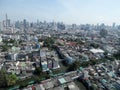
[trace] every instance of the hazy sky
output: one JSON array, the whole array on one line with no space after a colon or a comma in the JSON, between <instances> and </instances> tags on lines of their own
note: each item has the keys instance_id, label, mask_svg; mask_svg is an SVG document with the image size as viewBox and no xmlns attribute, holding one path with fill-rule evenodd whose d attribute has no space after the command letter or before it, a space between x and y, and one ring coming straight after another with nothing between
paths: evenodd
<instances>
[{"instance_id":1,"label":"hazy sky","mask_svg":"<svg viewBox=\"0 0 120 90\"><path fill-rule=\"evenodd\" d=\"M0 21L1 21L5 19L5 15L7 12L8 18L10 18L12 20L23 20L24 18L28 20L29 21L37 21L38 18L41 21L45 20L48 21L62 21L69 24L74 23L78 24L85 23L95 24L99 23L112 24L113 22L117 22L115 23L120 24L120 0L0 0Z\"/></svg>"}]
</instances>

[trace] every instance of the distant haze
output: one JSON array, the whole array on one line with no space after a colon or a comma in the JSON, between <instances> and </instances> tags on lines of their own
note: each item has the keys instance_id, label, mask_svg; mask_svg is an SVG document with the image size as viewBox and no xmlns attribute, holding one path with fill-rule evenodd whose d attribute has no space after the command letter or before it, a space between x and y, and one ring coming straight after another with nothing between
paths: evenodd
<instances>
[{"instance_id":1,"label":"distant haze","mask_svg":"<svg viewBox=\"0 0 120 90\"><path fill-rule=\"evenodd\" d=\"M114 21L115 22L118 24L120 24L120 0L0 0L0 21L4 20L5 19L5 15L7 12L8 18L9 18L14 21L17 20L21 20L25 19L29 21L37 21L37 19L41 21L45 21L43 20L50 21L62 21L68 24L76 23L77 24L86 23L95 24L99 23L103 23L111 25Z\"/></svg>"}]
</instances>

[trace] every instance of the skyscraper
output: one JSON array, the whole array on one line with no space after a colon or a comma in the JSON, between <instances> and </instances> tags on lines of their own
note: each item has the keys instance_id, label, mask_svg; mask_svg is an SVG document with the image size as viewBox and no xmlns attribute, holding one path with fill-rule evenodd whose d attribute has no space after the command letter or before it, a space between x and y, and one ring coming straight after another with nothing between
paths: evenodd
<instances>
[{"instance_id":1,"label":"skyscraper","mask_svg":"<svg viewBox=\"0 0 120 90\"><path fill-rule=\"evenodd\" d=\"M7 27L10 27L10 19L8 19L7 22Z\"/></svg>"},{"instance_id":2,"label":"skyscraper","mask_svg":"<svg viewBox=\"0 0 120 90\"><path fill-rule=\"evenodd\" d=\"M10 19L8 19L7 13L5 16L5 28L8 29L6 28L10 27Z\"/></svg>"},{"instance_id":3,"label":"skyscraper","mask_svg":"<svg viewBox=\"0 0 120 90\"><path fill-rule=\"evenodd\" d=\"M23 21L23 23L24 31L27 27L27 22L25 18Z\"/></svg>"},{"instance_id":4,"label":"skyscraper","mask_svg":"<svg viewBox=\"0 0 120 90\"><path fill-rule=\"evenodd\" d=\"M2 22L0 22L0 32L2 29Z\"/></svg>"},{"instance_id":5,"label":"skyscraper","mask_svg":"<svg viewBox=\"0 0 120 90\"><path fill-rule=\"evenodd\" d=\"M117 23L113 23L112 27L115 28L115 24Z\"/></svg>"},{"instance_id":6,"label":"skyscraper","mask_svg":"<svg viewBox=\"0 0 120 90\"><path fill-rule=\"evenodd\" d=\"M7 22L8 18L7 17L7 13L5 16L6 18L6 22L5 20L6 26L6 30L7 28Z\"/></svg>"}]
</instances>

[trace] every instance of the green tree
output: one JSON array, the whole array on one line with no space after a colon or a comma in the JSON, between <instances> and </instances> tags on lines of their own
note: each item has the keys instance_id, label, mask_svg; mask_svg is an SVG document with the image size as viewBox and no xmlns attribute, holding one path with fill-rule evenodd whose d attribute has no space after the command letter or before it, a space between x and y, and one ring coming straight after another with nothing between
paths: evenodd
<instances>
[{"instance_id":1,"label":"green tree","mask_svg":"<svg viewBox=\"0 0 120 90\"><path fill-rule=\"evenodd\" d=\"M78 61L76 61L70 65L68 69L70 70L68 71L72 71L78 69L80 66L80 62Z\"/></svg>"},{"instance_id":2,"label":"green tree","mask_svg":"<svg viewBox=\"0 0 120 90\"><path fill-rule=\"evenodd\" d=\"M3 45L2 48L2 52L8 51L9 47L7 45Z\"/></svg>"},{"instance_id":3,"label":"green tree","mask_svg":"<svg viewBox=\"0 0 120 90\"><path fill-rule=\"evenodd\" d=\"M91 43L90 46L94 48L98 48L99 46L99 44L95 43Z\"/></svg>"},{"instance_id":4,"label":"green tree","mask_svg":"<svg viewBox=\"0 0 120 90\"><path fill-rule=\"evenodd\" d=\"M20 44L24 41L21 40L19 40L19 44Z\"/></svg>"},{"instance_id":5,"label":"green tree","mask_svg":"<svg viewBox=\"0 0 120 90\"><path fill-rule=\"evenodd\" d=\"M78 44L84 44L84 42L80 39L75 39L74 41Z\"/></svg>"},{"instance_id":6,"label":"green tree","mask_svg":"<svg viewBox=\"0 0 120 90\"><path fill-rule=\"evenodd\" d=\"M98 60L91 60L89 61L91 65L94 65L98 63Z\"/></svg>"},{"instance_id":7,"label":"green tree","mask_svg":"<svg viewBox=\"0 0 120 90\"><path fill-rule=\"evenodd\" d=\"M0 70L0 87L5 87L7 85L6 78L6 74L5 70L1 69L3 70Z\"/></svg>"},{"instance_id":8,"label":"green tree","mask_svg":"<svg viewBox=\"0 0 120 90\"><path fill-rule=\"evenodd\" d=\"M34 73L36 75L40 75L42 71L43 70L39 67L36 67Z\"/></svg>"},{"instance_id":9,"label":"green tree","mask_svg":"<svg viewBox=\"0 0 120 90\"><path fill-rule=\"evenodd\" d=\"M15 43L15 40L11 39L7 42L11 43Z\"/></svg>"},{"instance_id":10,"label":"green tree","mask_svg":"<svg viewBox=\"0 0 120 90\"><path fill-rule=\"evenodd\" d=\"M120 49L118 52L113 55L116 59L120 59Z\"/></svg>"},{"instance_id":11,"label":"green tree","mask_svg":"<svg viewBox=\"0 0 120 90\"><path fill-rule=\"evenodd\" d=\"M3 40L3 43L6 44L11 43L15 43L15 40L11 39L9 41L5 40Z\"/></svg>"},{"instance_id":12,"label":"green tree","mask_svg":"<svg viewBox=\"0 0 120 90\"><path fill-rule=\"evenodd\" d=\"M48 38L45 39L43 45L46 47L53 47L51 46L55 43L53 38L48 37Z\"/></svg>"},{"instance_id":13,"label":"green tree","mask_svg":"<svg viewBox=\"0 0 120 90\"><path fill-rule=\"evenodd\" d=\"M7 85L9 86L17 84L16 83L17 78L15 74L9 74L11 75L6 75Z\"/></svg>"},{"instance_id":14,"label":"green tree","mask_svg":"<svg viewBox=\"0 0 120 90\"><path fill-rule=\"evenodd\" d=\"M88 67L91 63L91 61L85 61L80 64L82 67Z\"/></svg>"}]
</instances>

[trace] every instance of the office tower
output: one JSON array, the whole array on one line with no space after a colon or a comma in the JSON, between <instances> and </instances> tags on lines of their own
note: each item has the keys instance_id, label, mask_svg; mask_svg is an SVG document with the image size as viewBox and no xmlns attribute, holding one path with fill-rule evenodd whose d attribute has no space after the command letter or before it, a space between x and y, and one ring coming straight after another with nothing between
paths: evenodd
<instances>
[{"instance_id":1,"label":"office tower","mask_svg":"<svg viewBox=\"0 0 120 90\"><path fill-rule=\"evenodd\" d=\"M7 19L7 27L10 27L10 19Z\"/></svg>"},{"instance_id":2,"label":"office tower","mask_svg":"<svg viewBox=\"0 0 120 90\"><path fill-rule=\"evenodd\" d=\"M6 25L5 26L7 30L7 22L8 18L7 17L7 13L5 16L6 18L6 22L5 20Z\"/></svg>"},{"instance_id":3,"label":"office tower","mask_svg":"<svg viewBox=\"0 0 120 90\"><path fill-rule=\"evenodd\" d=\"M57 26L56 22L53 21L51 24L52 26L52 30L56 30L57 32Z\"/></svg>"},{"instance_id":4,"label":"office tower","mask_svg":"<svg viewBox=\"0 0 120 90\"><path fill-rule=\"evenodd\" d=\"M10 19L8 19L7 13L5 16L5 25L4 25L6 28L6 30L9 26L10 28Z\"/></svg>"},{"instance_id":5,"label":"office tower","mask_svg":"<svg viewBox=\"0 0 120 90\"><path fill-rule=\"evenodd\" d=\"M105 24L103 22L100 26L100 29L105 29Z\"/></svg>"},{"instance_id":6,"label":"office tower","mask_svg":"<svg viewBox=\"0 0 120 90\"><path fill-rule=\"evenodd\" d=\"M72 29L75 30L76 30L76 24L72 24Z\"/></svg>"},{"instance_id":7,"label":"office tower","mask_svg":"<svg viewBox=\"0 0 120 90\"><path fill-rule=\"evenodd\" d=\"M15 24L15 28L19 28L19 30L21 26L19 21L16 21Z\"/></svg>"},{"instance_id":8,"label":"office tower","mask_svg":"<svg viewBox=\"0 0 120 90\"><path fill-rule=\"evenodd\" d=\"M24 31L27 27L27 22L25 18L23 21L23 23Z\"/></svg>"},{"instance_id":9,"label":"office tower","mask_svg":"<svg viewBox=\"0 0 120 90\"><path fill-rule=\"evenodd\" d=\"M111 27L115 28L115 24L117 23L113 23L113 26Z\"/></svg>"},{"instance_id":10,"label":"office tower","mask_svg":"<svg viewBox=\"0 0 120 90\"><path fill-rule=\"evenodd\" d=\"M39 25L39 20L37 18L37 25Z\"/></svg>"},{"instance_id":11,"label":"office tower","mask_svg":"<svg viewBox=\"0 0 120 90\"><path fill-rule=\"evenodd\" d=\"M32 28L33 27L33 23L30 23L30 27Z\"/></svg>"},{"instance_id":12,"label":"office tower","mask_svg":"<svg viewBox=\"0 0 120 90\"><path fill-rule=\"evenodd\" d=\"M58 30L65 30L65 24L61 23L57 23L57 26Z\"/></svg>"},{"instance_id":13,"label":"office tower","mask_svg":"<svg viewBox=\"0 0 120 90\"><path fill-rule=\"evenodd\" d=\"M2 29L2 22L0 22L0 32Z\"/></svg>"}]
</instances>

